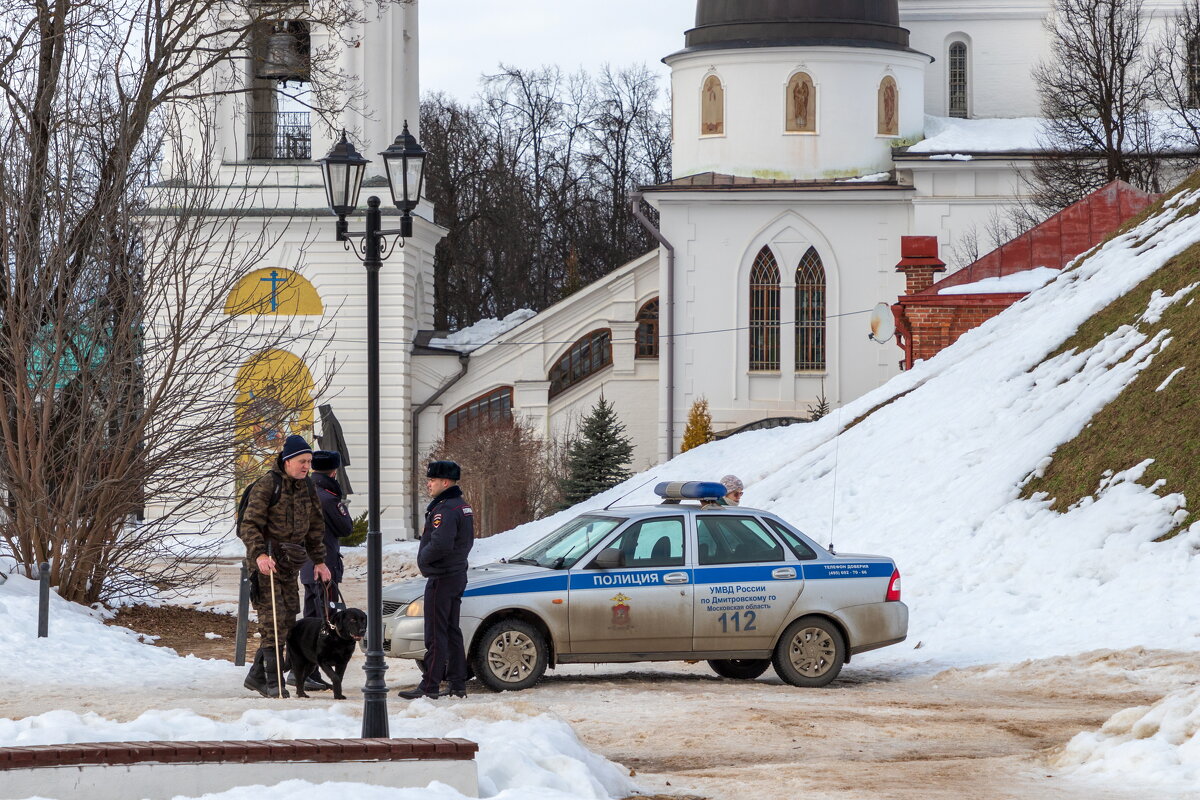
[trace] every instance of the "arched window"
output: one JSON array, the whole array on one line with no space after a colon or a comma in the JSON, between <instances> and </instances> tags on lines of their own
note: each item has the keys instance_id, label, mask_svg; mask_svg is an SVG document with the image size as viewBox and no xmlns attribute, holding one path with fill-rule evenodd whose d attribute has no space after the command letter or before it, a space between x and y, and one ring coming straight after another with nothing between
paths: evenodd
<instances>
[{"instance_id":1,"label":"arched window","mask_svg":"<svg viewBox=\"0 0 1200 800\"><path fill-rule=\"evenodd\" d=\"M949 46L948 71L948 113L950 117L968 118L968 82L967 47L964 42L956 41Z\"/></svg>"},{"instance_id":2,"label":"arched window","mask_svg":"<svg viewBox=\"0 0 1200 800\"><path fill-rule=\"evenodd\" d=\"M509 421L512 417L513 391L512 386L504 386L493 390L470 401L449 412L445 418L445 432L448 436L460 428L475 423L484 424Z\"/></svg>"},{"instance_id":3,"label":"arched window","mask_svg":"<svg viewBox=\"0 0 1200 800\"><path fill-rule=\"evenodd\" d=\"M815 87L811 75L799 71L791 77L788 83L785 97L786 109L785 131L790 132L816 132L817 100Z\"/></svg>"},{"instance_id":4,"label":"arched window","mask_svg":"<svg viewBox=\"0 0 1200 800\"><path fill-rule=\"evenodd\" d=\"M701 135L724 135L724 90L720 78L715 75L708 75L705 79L702 87L701 110Z\"/></svg>"},{"instance_id":5,"label":"arched window","mask_svg":"<svg viewBox=\"0 0 1200 800\"><path fill-rule=\"evenodd\" d=\"M659 356L658 341L659 298L655 297L644 304L637 314L636 353L636 358L643 359L655 359Z\"/></svg>"},{"instance_id":6,"label":"arched window","mask_svg":"<svg viewBox=\"0 0 1200 800\"><path fill-rule=\"evenodd\" d=\"M313 284L294 271L281 268L258 269L237 282L227 297L224 310L228 315L319 315L323 313L322 301Z\"/></svg>"},{"instance_id":7,"label":"arched window","mask_svg":"<svg viewBox=\"0 0 1200 800\"><path fill-rule=\"evenodd\" d=\"M878 115L877 134L887 136L897 136L899 132L899 100L897 84L894 78L890 75L883 78L878 88Z\"/></svg>"},{"instance_id":8,"label":"arched window","mask_svg":"<svg viewBox=\"0 0 1200 800\"><path fill-rule=\"evenodd\" d=\"M600 329L590 333L573 344L551 369L549 374L550 384L548 398L554 397L612 363L611 333L610 329Z\"/></svg>"},{"instance_id":9,"label":"arched window","mask_svg":"<svg viewBox=\"0 0 1200 800\"><path fill-rule=\"evenodd\" d=\"M826 365L825 352L826 290L825 273L821 259L815 248L810 247L801 259L796 270L795 306L796 310L795 340L796 371L824 370Z\"/></svg>"},{"instance_id":10,"label":"arched window","mask_svg":"<svg viewBox=\"0 0 1200 800\"><path fill-rule=\"evenodd\" d=\"M749 325L750 342L749 369L753 371L776 371L780 369L780 274L776 260L769 247L764 246L757 255L750 274L749 295L750 304Z\"/></svg>"}]
</instances>

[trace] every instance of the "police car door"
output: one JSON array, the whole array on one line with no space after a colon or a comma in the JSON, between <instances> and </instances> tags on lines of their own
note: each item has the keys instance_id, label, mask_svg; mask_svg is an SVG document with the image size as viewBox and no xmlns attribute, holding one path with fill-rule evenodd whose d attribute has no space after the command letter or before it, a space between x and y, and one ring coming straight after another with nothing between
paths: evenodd
<instances>
[{"instance_id":1,"label":"police car door","mask_svg":"<svg viewBox=\"0 0 1200 800\"><path fill-rule=\"evenodd\" d=\"M697 538L695 628L694 649L698 651L731 651L767 649L773 646L774 638L803 587L800 565L788 559L784 549L756 517L727 512L696 515Z\"/></svg>"},{"instance_id":2,"label":"police car door","mask_svg":"<svg viewBox=\"0 0 1200 800\"><path fill-rule=\"evenodd\" d=\"M642 653L685 652L691 648L693 595L690 570L685 567L685 518L681 515L634 521L612 539L602 552L613 557L619 555L618 566L603 570L596 565L596 559L571 571L569 597L569 624L572 653Z\"/></svg>"}]
</instances>

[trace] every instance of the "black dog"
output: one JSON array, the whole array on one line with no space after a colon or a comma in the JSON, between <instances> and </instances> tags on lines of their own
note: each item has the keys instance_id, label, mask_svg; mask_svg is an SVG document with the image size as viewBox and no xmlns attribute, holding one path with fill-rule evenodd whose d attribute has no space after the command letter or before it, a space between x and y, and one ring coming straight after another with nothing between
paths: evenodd
<instances>
[{"instance_id":1,"label":"black dog","mask_svg":"<svg viewBox=\"0 0 1200 800\"><path fill-rule=\"evenodd\" d=\"M359 640L365 636L367 625L367 616L361 609L350 608L331 613L328 627L321 618L306 617L298 621L288 636L287 645L290 667L296 676L296 696L307 697L304 686L309 675L319 668L331 679L335 699L345 699L342 690L342 680L349 661Z\"/></svg>"}]
</instances>

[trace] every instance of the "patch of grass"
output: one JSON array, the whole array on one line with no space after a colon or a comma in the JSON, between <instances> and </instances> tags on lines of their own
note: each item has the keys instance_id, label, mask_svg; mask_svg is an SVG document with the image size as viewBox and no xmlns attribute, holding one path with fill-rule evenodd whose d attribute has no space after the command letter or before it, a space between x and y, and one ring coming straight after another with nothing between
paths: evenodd
<instances>
[{"instance_id":1,"label":"patch of grass","mask_svg":"<svg viewBox=\"0 0 1200 800\"><path fill-rule=\"evenodd\" d=\"M1200 409L1195 401L1200 391L1200 288L1167 309L1157 324L1137 323L1156 289L1170 295L1200 279L1200 243L1186 250L1134 289L1085 322L1058 352L1089 349L1121 325L1138 325L1149 338L1166 328L1172 340L1145 369L1071 441L1059 447L1043 477L1030 480L1022 492L1026 498L1042 491L1055 500L1052 507L1060 512L1095 492L1106 470L1124 471L1147 459L1155 459L1141 481L1145 486L1164 479L1161 493L1182 492L1187 498L1200 498ZM1192 512L1166 539L1197 519L1196 510ZM1182 367L1165 390L1155 391L1171 374Z\"/></svg>"}]
</instances>

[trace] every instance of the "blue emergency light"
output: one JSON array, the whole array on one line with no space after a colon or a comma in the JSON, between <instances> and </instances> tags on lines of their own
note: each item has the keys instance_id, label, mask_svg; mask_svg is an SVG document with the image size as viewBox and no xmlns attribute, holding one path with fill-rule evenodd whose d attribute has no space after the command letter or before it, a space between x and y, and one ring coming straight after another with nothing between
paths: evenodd
<instances>
[{"instance_id":1,"label":"blue emergency light","mask_svg":"<svg viewBox=\"0 0 1200 800\"><path fill-rule=\"evenodd\" d=\"M683 499L716 501L724 497L727 492L726 486L719 482L690 481L686 482L661 482L654 487L654 493L667 501L677 502Z\"/></svg>"}]
</instances>

